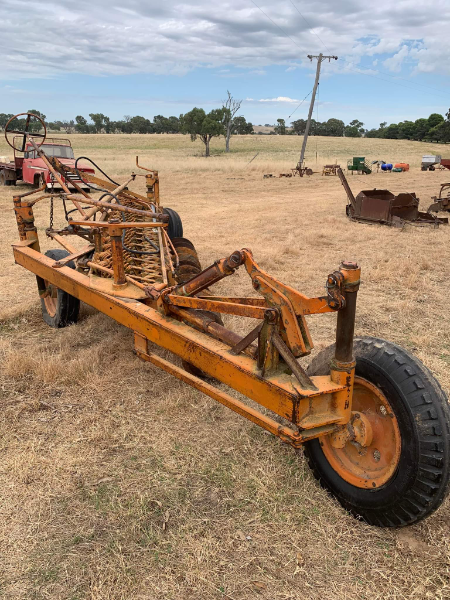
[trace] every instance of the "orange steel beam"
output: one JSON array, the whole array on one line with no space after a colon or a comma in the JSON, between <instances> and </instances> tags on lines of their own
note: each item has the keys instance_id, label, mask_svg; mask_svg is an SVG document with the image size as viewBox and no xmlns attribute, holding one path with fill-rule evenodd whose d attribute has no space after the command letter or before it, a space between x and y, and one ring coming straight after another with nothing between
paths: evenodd
<instances>
[{"instance_id":1,"label":"orange steel beam","mask_svg":"<svg viewBox=\"0 0 450 600\"><path fill-rule=\"evenodd\" d=\"M138 301L113 297L89 287L89 277L68 267L52 268L53 260L28 247L13 246L16 262L47 281L90 305L163 348L171 351L213 377L300 427L312 430L328 425L347 422L349 418L348 409L351 409L351 396L353 377L344 372L331 372L331 376L311 377L316 389L304 389L288 374L278 371L270 376L263 377L254 360L242 354L233 355L229 346Z\"/></svg>"},{"instance_id":2,"label":"orange steel beam","mask_svg":"<svg viewBox=\"0 0 450 600\"><path fill-rule=\"evenodd\" d=\"M270 307L248 305L244 304L211 300L208 298L203 298L180 296L173 294L166 294L163 301L168 304L182 307L219 312L223 314L229 314L259 319L263 319L267 308Z\"/></svg>"},{"instance_id":3,"label":"orange steel beam","mask_svg":"<svg viewBox=\"0 0 450 600\"><path fill-rule=\"evenodd\" d=\"M148 351L148 340L139 334L135 333L135 352L140 358L157 366L184 382L199 390L225 406L278 437L283 441L295 447L299 447L304 442L319 436L329 434L336 430L336 425L330 425L318 427L313 430L306 430L299 432L278 422L241 402L228 394L157 355Z\"/></svg>"}]
</instances>

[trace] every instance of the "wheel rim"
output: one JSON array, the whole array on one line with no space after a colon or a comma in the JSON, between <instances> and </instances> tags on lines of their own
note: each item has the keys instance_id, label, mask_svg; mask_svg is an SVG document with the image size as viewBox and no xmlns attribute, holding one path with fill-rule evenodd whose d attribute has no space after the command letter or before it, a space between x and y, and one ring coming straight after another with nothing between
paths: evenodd
<instances>
[{"instance_id":1,"label":"wheel rim","mask_svg":"<svg viewBox=\"0 0 450 600\"><path fill-rule=\"evenodd\" d=\"M386 397L378 388L363 378L355 377L352 405L352 413L362 413L363 418L369 421L373 434L371 444L365 447L354 441L348 441L342 448L334 447L331 436L324 436L321 440L321 446L326 458L334 470L347 482L357 487L371 489L380 487L386 483L394 474L398 465L401 449L401 438L398 423L391 406Z\"/></svg>"},{"instance_id":2,"label":"wheel rim","mask_svg":"<svg viewBox=\"0 0 450 600\"><path fill-rule=\"evenodd\" d=\"M50 317L54 317L56 315L57 307L57 290L55 287L45 280L44 279L46 288L47 295L43 298L46 309Z\"/></svg>"}]
</instances>

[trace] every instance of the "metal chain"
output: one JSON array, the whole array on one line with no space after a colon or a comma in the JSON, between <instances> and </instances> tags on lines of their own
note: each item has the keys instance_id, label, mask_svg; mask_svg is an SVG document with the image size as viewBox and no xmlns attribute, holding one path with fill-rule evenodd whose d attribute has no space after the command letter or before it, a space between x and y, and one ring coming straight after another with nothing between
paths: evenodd
<instances>
[{"instance_id":1,"label":"metal chain","mask_svg":"<svg viewBox=\"0 0 450 600\"><path fill-rule=\"evenodd\" d=\"M49 228L52 229L53 229L54 211L54 207L53 196L52 194L50 201L50 221Z\"/></svg>"},{"instance_id":2,"label":"metal chain","mask_svg":"<svg viewBox=\"0 0 450 600\"><path fill-rule=\"evenodd\" d=\"M62 198L63 202L63 206L65 214L65 217L66 221L69 221L69 214L67 210L66 201L65 197Z\"/></svg>"}]
</instances>

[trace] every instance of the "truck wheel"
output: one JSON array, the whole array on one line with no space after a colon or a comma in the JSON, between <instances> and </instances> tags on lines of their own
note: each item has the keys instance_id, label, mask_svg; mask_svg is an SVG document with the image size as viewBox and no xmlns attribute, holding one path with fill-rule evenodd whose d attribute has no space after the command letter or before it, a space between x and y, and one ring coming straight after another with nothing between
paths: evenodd
<instances>
[{"instance_id":1,"label":"truck wheel","mask_svg":"<svg viewBox=\"0 0 450 600\"><path fill-rule=\"evenodd\" d=\"M4 171L0 171L0 186L6 186L10 185L10 184L9 180L6 179L6 175Z\"/></svg>"},{"instance_id":2,"label":"truck wheel","mask_svg":"<svg viewBox=\"0 0 450 600\"><path fill-rule=\"evenodd\" d=\"M170 239L179 238L183 238L183 227L181 219L179 215L175 210L168 208L164 208L163 213L169 215L169 221L168 228L167 232Z\"/></svg>"},{"instance_id":3,"label":"truck wheel","mask_svg":"<svg viewBox=\"0 0 450 600\"><path fill-rule=\"evenodd\" d=\"M37 277L38 288L41 295L46 294L41 299L41 304L43 319L50 326L56 328L61 328L77 322L79 314L80 304L80 300L64 291L56 287L40 277ZM54 250L48 250L44 255L56 261L61 260L70 254L66 250L56 249ZM71 261L66 265L75 270L75 263Z\"/></svg>"},{"instance_id":4,"label":"truck wheel","mask_svg":"<svg viewBox=\"0 0 450 600\"><path fill-rule=\"evenodd\" d=\"M305 443L305 454L315 477L352 514L372 525L387 527L401 527L420 520L438 508L448 492L450 471L450 413L447 397L429 370L416 358L400 347L381 339L365 337L355 339L354 354L356 361L355 383L352 409L364 415L372 425L373 439L369 446L363 447L356 442L347 442L343 448L336 447L329 435ZM324 375L329 373L330 361L334 355L334 345L319 354L312 362L308 370L308 375Z\"/></svg>"}]
</instances>

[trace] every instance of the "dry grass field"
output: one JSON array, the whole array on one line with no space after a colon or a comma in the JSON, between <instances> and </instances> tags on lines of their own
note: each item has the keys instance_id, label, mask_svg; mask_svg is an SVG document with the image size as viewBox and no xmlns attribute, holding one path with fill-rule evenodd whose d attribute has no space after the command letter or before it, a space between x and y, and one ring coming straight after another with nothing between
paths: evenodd
<instances>
[{"instance_id":1,"label":"dry grass field","mask_svg":"<svg viewBox=\"0 0 450 600\"><path fill-rule=\"evenodd\" d=\"M0 399L0 597L9 600L265 600L450 599L450 505L448 501L428 519L405 530L376 530L352 518L316 484L301 455L193 389L133 356L131 332L84 305L79 325L52 331L42 321L34 276L14 264L10 245L16 238L11 188L0 188L0 333ZM265 172L280 173L297 164L300 142L298 137L258 136L232 139L232 154L223 154L224 140L214 140L211 159L201 158L202 144L181 136L79 136L72 136L76 155L89 155L114 177L122 180L133 168L136 153L143 164L160 170L162 202L182 214L186 236L195 242L204 265L243 247L250 247L262 267L308 295L322 294L327 274L343 259L357 259L363 270L356 329L358 334L387 338L414 352L436 374L446 391L450 392L450 315L447 288L450 260L450 227L437 230L408 226L401 230L348 222L345 216L346 195L337 177L262 179ZM310 138L307 163L316 170L335 159L343 165L352 155L411 163L411 172L349 177L353 191L384 186L394 191L416 191L425 209L443 181L450 181L450 171L421 172L419 166L422 153L450 154L450 147L409 142L365 139ZM335 316L329 315L309 318L316 351L333 342ZM243 273L228 279L222 288L236 295L249 291L248 277ZM48 226L48 206L36 210L41 232ZM0 155L9 153L0 139Z\"/></svg>"}]
</instances>

